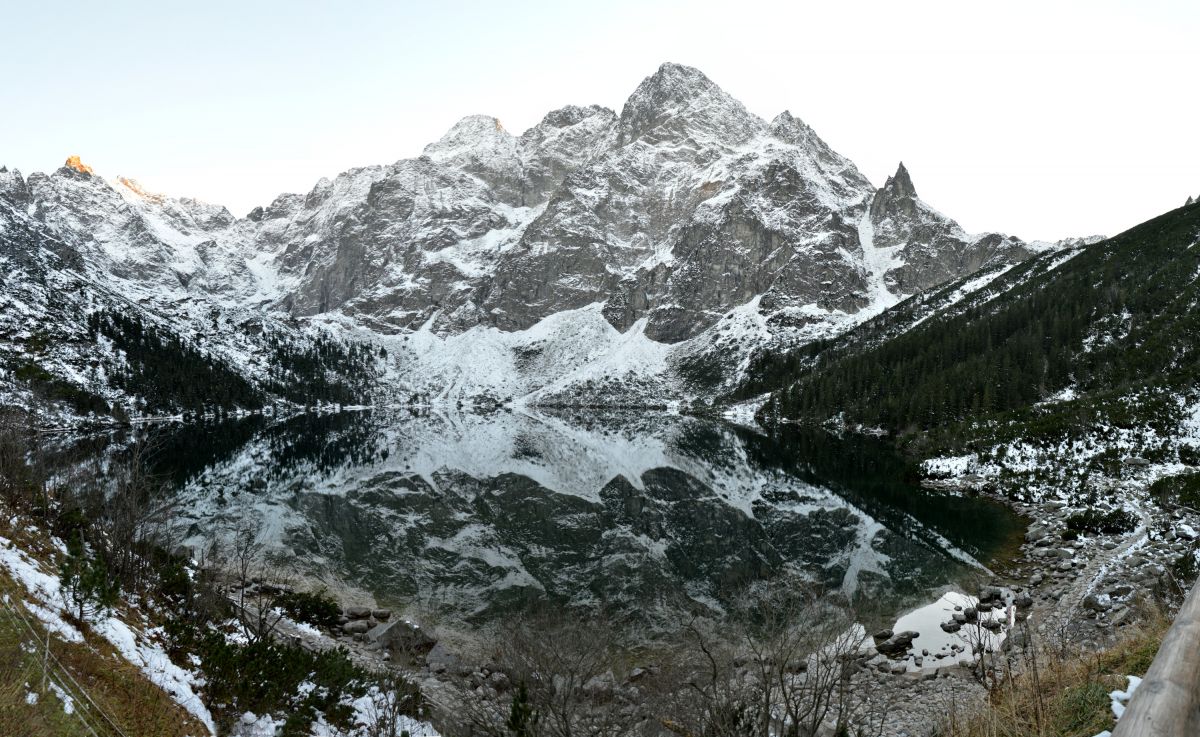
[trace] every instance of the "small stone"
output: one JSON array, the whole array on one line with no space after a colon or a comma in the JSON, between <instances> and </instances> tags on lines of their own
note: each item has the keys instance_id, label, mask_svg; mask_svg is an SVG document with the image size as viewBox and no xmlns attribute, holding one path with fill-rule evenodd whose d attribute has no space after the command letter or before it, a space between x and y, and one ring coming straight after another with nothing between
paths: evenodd
<instances>
[{"instance_id":1,"label":"small stone","mask_svg":"<svg viewBox=\"0 0 1200 737\"><path fill-rule=\"evenodd\" d=\"M601 699L606 699L611 697L616 686L615 678L611 672L606 672L593 677L583 684L582 689L585 694L592 698Z\"/></svg>"},{"instance_id":2,"label":"small stone","mask_svg":"<svg viewBox=\"0 0 1200 737\"><path fill-rule=\"evenodd\" d=\"M1132 613L1129 607L1122 606L1113 612L1109 620L1110 626L1115 627L1124 626L1132 621Z\"/></svg>"}]
</instances>

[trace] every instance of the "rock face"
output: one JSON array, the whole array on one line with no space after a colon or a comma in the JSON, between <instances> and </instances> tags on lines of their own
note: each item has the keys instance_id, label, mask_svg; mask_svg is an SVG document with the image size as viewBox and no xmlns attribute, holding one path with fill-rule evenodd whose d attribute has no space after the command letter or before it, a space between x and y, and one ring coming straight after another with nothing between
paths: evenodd
<instances>
[{"instance_id":1,"label":"rock face","mask_svg":"<svg viewBox=\"0 0 1200 737\"><path fill-rule=\"evenodd\" d=\"M914 184L904 164L900 163L897 170L874 195L870 209L872 245L886 256L884 282L888 291L895 294L912 294L995 264L1014 263L1028 257L1041 246L1027 244L1015 238L999 234L969 235L956 223L930 207L918 198Z\"/></svg>"},{"instance_id":2,"label":"rock face","mask_svg":"<svg viewBox=\"0 0 1200 737\"><path fill-rule=\"evenodd\" d=\"M677 343L709 327L727 311L762 296L762 310L781 320L806 306L854 313L882 294L906 295L996 262L1023 259L1031 250L1019 240L1001 235L971 236L920 201L904 165L877 191L851 162L830 149L811 128L787 112L764 122L695 68L666 63L635 90L618 115L599 106L560 108L518 137L489 115L468 115L414 159L348 171L302 195L283 195L239 221L223 208L147 194L132 180L103 181L74 156L56 174L31 176L27 185L43 219L119 278L177 286L194 293L243 296L259 293L296 316L341 311L390 331L413 329L430 321L438 333L455 333L480 324L508 330L528 328L549 315L599 302L608 320L620 331L647 317L649 338Z\"/></svg>"},{"instance_id":3,"label":"rock face","mask_svg":"<svg viewBox=\"0 0 1200 737\"><path fill-rule=\"evenodd\" d=\"M271 244L283 252L283 272L296 279L296 289L281 302L297 315L340 310L399 331L432 322L435 333L454 333L482 324L509 330L526 329L552 314L601 302L608 322L623 332L645 317L647 337L672 344L698 334L732 309L761 296L761 311L781 324L815 310L853 312L959 277L987 265L1024 259L1035 249L1002 235L972 236L919 200L904 166L877 192L851 162L833 151L808 126L785 111L768 124L695 69L667 63L640 84L617 115L601 107L568 107L554 112L520 137L511 136L494 117L470 116L457 123L419 159L346 174L343 186L320 185L303 200L277 201L261 220L284 238Z\"/></svg>"},{"instance_id":4,"label":"rock face","mask_svg":"<svg viewBox=\"0 0 1200 737\"><path fill-rule=\"evenodd\" d=\"M442 340L475 330L534 331L521 351L538 351L536 329L560 315L580 334L593 332L592 315L599 314L616 333L636 337L641 355L696 338L703 344L652 361L651 374L711 353L729 374L757 347L770 343L792 345L841 331L911 294L992 264L1015 262L1053 244L1029 244L1002 234L971 235L921 201L904 165L879 190L803 122L785 111L769 122L752 113L697 69L666 63L636 88L619 113L597 106L568 106L549 113L535 126L515 137L494 117L476 114L462 119L416 158L355 169L318 182L308 194L286 194L238 219L223 207L150 193L129 178L106 180L73 155L58 171L27 177L0 168L0 217L22 221L0 232L0 249L52 251L95 289L144 305L170 324L184 306L197 326L203 313L250 309L284 323L323 316L373 335L407 336L422 328ZM397 358L398 370L424 376L435 371L417 360L425 353ZM573 347L570 360L595 363L601 353ZM582 363L551 365L547 375L568 375ZM34 233L32 247L16 248L17 233Z\"/></svg>"}]
</instances>

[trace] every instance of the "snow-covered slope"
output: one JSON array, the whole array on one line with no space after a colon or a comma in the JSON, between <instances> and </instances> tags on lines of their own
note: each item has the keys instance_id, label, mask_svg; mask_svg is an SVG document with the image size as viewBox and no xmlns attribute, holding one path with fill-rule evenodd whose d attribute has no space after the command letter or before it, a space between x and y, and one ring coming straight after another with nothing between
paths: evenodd
<instances>
[{"instance_id":1,"label":"snow-covered slope","mask_svg":"<svg viewBox=\"0 0 1200 737\"><path fill-rule=\"evenodd\" d=\"M58 171L27 177L0 168L0 212L23 223L0 233L7 249L41 265L45 283L70 278L79 301L71 319L77 322L111 300L128 303L249 377L262 376L271 351L253 336L318 323L344 340L387 349L378 399L416 393L449 399L478 397L610 403L629 396L659 402L710 396L737 382L752 353L765 347L784 348L840 333L911 294L983 268L1010 264L1053 246L995 234L971 235L920 200L904 166L877 191L849 160L829 148L810 127L786 111L769 122L757 116L696 69L666 63L639 85L619 113L598 106L561 108L518 137L485 114L465 117L417 158L351 170L317 183L308 194L284 194L240 219L218 206L149 193L131 179L102 177L74 156ZM2 293L53 323L64 307L45 296L30 303L13 278ZM227 323L252 326L230 346ZM76 384L79 378L52 361L47 369ZM73 361L90 360L81 346Z\"/></svg>"}]
</instances>

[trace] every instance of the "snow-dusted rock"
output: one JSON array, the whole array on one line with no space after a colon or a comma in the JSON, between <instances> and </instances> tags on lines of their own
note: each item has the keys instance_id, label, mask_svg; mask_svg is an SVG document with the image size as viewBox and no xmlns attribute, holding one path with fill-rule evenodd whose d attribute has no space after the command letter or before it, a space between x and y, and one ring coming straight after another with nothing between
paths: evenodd
<instances>
[{"instance_id":1,"label":"snow-dusted rock","mask_svg":"<svg viewBox=\"0 0 1200 737\"><path fill-rule=\"evenodd\" d=\"M409 346L394 346L393 370L383 382L395 391L563 398L587 393L606 402L629 394L669 401L709 396L737 380L758 348L792 346L841 332L915 292L990 266L1012 263L1056 244L1029 244L1001 234L970 235L920 200L904 166L879 189L797 117L785 111L769 122L757 116L697 69L666 63L636 88L618 114L603 107L564 106L517 137L490 115L465 116L418 158L354 169L320 181L306 194L286 194L238 219L223 207L148 192L132 178L107 178L74 156L56 172L28 176L0 168L0 256L25 268L0 286L32 316L69 322L102 304L134 303L180 335L208 338L202 326L225 315L265 333L293 328L295 317L335 324L348 340L373 341L381 335L413 338ZM542 359L549 380L527 376L524 362L547 330L595 336L599 342ZM221 334L211 350L263 377L267 348L250 337L229 341ZM77 314L34 293L50 280L73 291ZM440 351L489 357L445 370ZM49 369L73 383L81 381L63 362ZM602 389L581 383L604 376ZM597 316L612 330L596 330Z\"/></svg>"}]
</instances>

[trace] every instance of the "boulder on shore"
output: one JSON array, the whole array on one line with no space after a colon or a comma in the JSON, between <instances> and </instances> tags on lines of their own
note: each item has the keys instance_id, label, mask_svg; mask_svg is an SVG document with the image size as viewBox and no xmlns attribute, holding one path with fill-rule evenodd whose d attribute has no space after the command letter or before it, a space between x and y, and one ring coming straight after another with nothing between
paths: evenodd
<instances>
[{"instance_id":1,"label":"boulder on shore","mask_svg":"<svg viewBox=\"0 0 1200 737\"><path fill-rule=\"evenodd\" d=\"M343 631L347 634L362 634L367 633L370 628L370 623L364 619L356 619L348 622L343 625Z\"/></svg>"},{"instance_id":2,"label":"boulder on shore","mask_svg":"<svg viewBox=\"0 0 1200 737\"><path fill-rule=\"evenodd\" d=\"M412 662L422 663L438 642L415 623L399 619L394 621L379 624L367 631L367 639L373 646L390 651L393 657Z\"/></svg>"}]
</instances>

